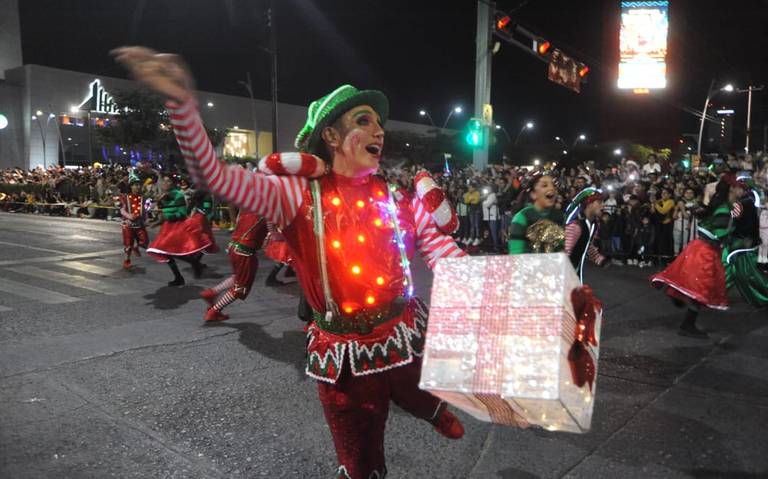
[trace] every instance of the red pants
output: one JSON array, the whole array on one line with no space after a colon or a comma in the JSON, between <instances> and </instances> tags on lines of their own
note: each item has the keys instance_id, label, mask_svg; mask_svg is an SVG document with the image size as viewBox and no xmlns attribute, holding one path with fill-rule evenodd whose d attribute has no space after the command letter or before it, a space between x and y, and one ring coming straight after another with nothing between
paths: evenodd
<instances>
[{"instance_id":1,"label":"red pants","mask_svg":"<svg viewBox=\"0 0 768 479\"><path fill-rule=\"evenodd\" d=\"M414 416L430 421L435 419L445 406L438 398L418 388L421 366L421 359L416 357L413 363L380 373L363 376L352 376L347 365L336 384L318 382L319 397L332 435L339 463L336 478L365 479L372 477L384 477L386 470L384 452L384 432L389 409L390 400ZM380 476L371 476L376 471Z\"/></svg>"},{"instance_id":2,"label":"red pants","mask_svg":"<svg viewBox=\"0 0 768 479\"><path fill-rule=\"evenodd\" d=\"M256 254L248 256L238 254L231 250L229 253L229 258L233 269L234 279L234 288L236 297L240 299L245 299L250 291L252 285L258 268L258 260Z\"/></svg>"},{"instance_id":3,"label":"red pants","mask_svg":"<svg viewBox=\"0 0 768 479\"><path fill-rule=\"evenodd\" d=\"M148 237L146 229L143 227L137 228L133 228L128 225L124 224L122 226L122 233L124 249L127 252L134 247L134 240L136 245L145 248L148 246Z\"/></svg>"}]
</instances>

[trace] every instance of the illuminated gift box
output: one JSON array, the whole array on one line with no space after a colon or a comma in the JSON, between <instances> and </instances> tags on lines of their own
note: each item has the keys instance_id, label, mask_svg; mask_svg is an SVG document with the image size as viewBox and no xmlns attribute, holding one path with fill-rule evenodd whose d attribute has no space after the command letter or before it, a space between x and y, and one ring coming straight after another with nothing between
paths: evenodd
<instances>
[{"instance_id":1,"label":"illuminated gift box","mask_svg":"<svg viewBox=\"0 0 768 479\"><path fill-rule=\"evenodd\" d=\"M420 387L481 420L510 425L534 424L552 430L583 432L589 431L593 409L601 314L601 307L597 301L590 302L591 292L581 288L575 272L567 256L562 253L440 259L435 267L425 351L422 369ZM575 318L574 307L580 316Z\"/></svg>"}]
</instances>

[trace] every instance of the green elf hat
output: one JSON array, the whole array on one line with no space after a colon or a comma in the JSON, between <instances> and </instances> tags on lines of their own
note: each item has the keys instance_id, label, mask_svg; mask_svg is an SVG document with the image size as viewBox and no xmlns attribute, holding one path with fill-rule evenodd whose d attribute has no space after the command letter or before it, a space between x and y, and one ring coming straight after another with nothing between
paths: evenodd
<instances>
[{"instance_id":1,"label":"green elf hat","mask_svg":"<svg viewBox=\"0 0 768 479\"><path fill-rule=\"evenodd\" d=\"M129 185L135 183L140 183L142 182L139 176L133 171L131 171L128 177L128 181Z\"/></svg>"},{"instance_id":2,"label":"green elf hat","mask_svg":"<svg viewBox=\"0 0 768 479\"><path fill-rule=\"evenodd\" d=\"M566 209L566 219L565 223L566 225L572 222L583 208L590 203L595 200L603 198L603 191L594 187L587 187L576 195Z\"/></svg>"},{"instance_id":3,"label":"green elf hat","mask_svg":"<svg viewBox=\"0 0 768 479\"><path fill-rule=\"evenodd\" d=\"M311 103L309 107L307 121L297 136L295 142L295 146L300 151L314 154L318 154L321 143L321 133L323 129L331 125L346 112L355 107L362 105L370 105L381 118L381 123L384 124L388 118L389 110L389 101L382 92L375 90L360 90L350 85L342 85L331 93Z\"/></svg>"}]
</instances>

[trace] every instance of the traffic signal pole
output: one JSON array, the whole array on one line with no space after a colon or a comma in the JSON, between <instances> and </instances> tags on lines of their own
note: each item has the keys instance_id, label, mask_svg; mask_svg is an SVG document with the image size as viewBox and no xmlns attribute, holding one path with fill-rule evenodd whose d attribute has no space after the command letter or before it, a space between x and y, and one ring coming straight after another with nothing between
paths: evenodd
<instances>
[{"instance_id":1,"label":"traffic signal pole","mask_svg":"<svg viewBox=\"0 0 768 479\"><path fill-rule=\"evenodd\" d=\"M484 0L478 0L477 5L476 63L474 109L474 116L482 119L484 104L490 104L492 55L490 46L495 12L495 3ZM473 150L473 166L477 171L486 168L488 164L489 129L489 125L484 125L484 141L482 147Z\"/></svg>"}]
</instances>

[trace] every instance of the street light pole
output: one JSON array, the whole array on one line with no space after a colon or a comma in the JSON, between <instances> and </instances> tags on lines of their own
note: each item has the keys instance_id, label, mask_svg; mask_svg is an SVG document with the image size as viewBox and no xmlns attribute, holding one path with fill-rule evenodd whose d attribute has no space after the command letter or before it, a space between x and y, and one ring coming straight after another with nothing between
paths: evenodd
<instances>
[{"instance_id":1,"label":"street light pole","mask_svg":"<svg viewBox=\"0 0 768 479\"><path fill-rule=\"evenodd\" d=\"M256 141L255 150L257 159L260 158L259 143L259 135L258 126L255 107L255 102L253 94L250 72L246 72L247 81L238 81L239 84L243 85L246 90L248 91L251 102L251 112L255 135L256 135Z\"/></svg>"},{"instance_id":2,"label":"street light pole","mask_svg":"<svg viewBox=\"0 0 768 479\"><path fill-rule=\"evenodd\" d=\"M748 106L746 128L746 132L745 151L748 155L749 151L750 142L751 124L751 115L752 93L754 91L760 91L764 89L764 86L755 87L750 85L746 91L748 94ZM739 90L740 94L746 90Z\"/></svg>"},{"instance_id":3,"label":"street light pole","mask_svg":"<svg viewBox=\"0 0 768 479\"><path fill-rule=\"evenodd\" d=\"M429 120L432 126L435 127L437 127L436 126L430 114L425 110L423 109L419 111L419 115L422 116L426 116Z\"/></svg>"},{"instance_id":4,"label":"street light pole","mask_svg":"<svg viewBox=\"0 0 768 479\"><path fill-rule=\"evenodd\" d=\"M703 133L704 125L706 117L706 113L710 102L713 91L715 81L713 78L710 84L705 102L702 112L699 132L698 139L697 151L697 155L700 159L701 155Z\"/></svg>"},{"instance_id":5,"label":"street light pole","mask_svg":"<svg viewBox=\"0 0 768 479\"><path fill-rule=\"evenodd\" d=\"M272 152L277 154L278 148L278 100L277 96L278 90L277 86L278 68L277 46L276 39L277 34L275 12L275 1L271 0L268 12L268 16L270 31L270 50L272 67L271 72L272 104L272 125L273 133Z\"/></svg>"},{"instance_id":6,"label":"street light pole","mask_svg":"<svg viewBox=\"0 0 768 479\"><path fill-rule=\"evenodd\" d=\"M43 165L44 169L47 169L46 145L45 135L40 121L37 115L33 115L32 120L36 122L38 125L41 137L42 144L43 150Z\"/></svg>"},{"instance_id":7,"label":"street light pole","mask_svg":"<svg viewBox=\"0 0 768 479\"><path fill-rule=\"evenodd\" d=\"M526 122L528 123L524 124L517 136L514 143L514 146L517 146L519 140L523 132L527 129L532 129L534 125L533 124L532 122Z\"/></svg>"},{"instance_id":8,"label":"street light pole","mask_svg":"<svg viewBox=\"0 0 768 479\"><path fill-rule=\"evenodd\" d=\"M456 113L461 113L463 109L459 106L452 108L451 110L447 116L445 121L442 127L442 130L446 128L448 122L455 112Z\"/></svg>"}]
</instances>

